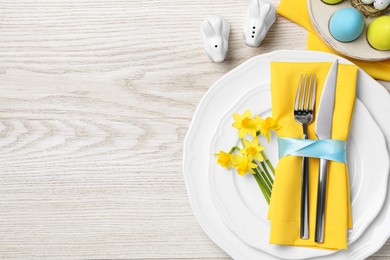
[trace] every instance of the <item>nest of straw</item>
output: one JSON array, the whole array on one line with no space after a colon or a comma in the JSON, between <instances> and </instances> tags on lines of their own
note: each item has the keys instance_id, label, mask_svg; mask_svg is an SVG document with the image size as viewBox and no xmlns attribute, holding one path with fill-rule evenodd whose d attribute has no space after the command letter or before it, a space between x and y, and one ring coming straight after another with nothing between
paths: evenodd
<instances>
[{"instance_id":1,"label":"nest of straw","mask_svg":"<svg viewBox=\"0 0 390 260\"><path fill-rule=\"evenodd\" d=\"M374 8L373 4L365 4L360 0L351 0L351 2L352 6L358 10L366 17L376 17L389 14L390 12L390 4L386 9L382 10L378 10Z\"/></svg>"}]
</instances>

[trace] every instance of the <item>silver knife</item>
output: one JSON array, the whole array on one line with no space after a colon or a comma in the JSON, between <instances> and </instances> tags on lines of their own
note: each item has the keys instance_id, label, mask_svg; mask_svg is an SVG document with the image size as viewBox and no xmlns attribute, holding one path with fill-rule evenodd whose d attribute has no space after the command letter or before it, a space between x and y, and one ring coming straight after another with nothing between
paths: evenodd
<instances>
[{"instance_id":1,"label":"silver knife","mask_svg":"<svg viewBox=\"0 0 390 260\"><path fill-rule=\"evenodd\" d=\"M337 58L332 65L328 73L322 92L318 110L316 117L315 133L318 139L331 139L332 125L334 108L334 104L336 88L338 69L338 61ZM316 215L315 242L323 243L324 239L325 204L327 180L328 164L327 160L320 158L320 164L318 182L317 208Z\"/></svg>"}]
</instances>

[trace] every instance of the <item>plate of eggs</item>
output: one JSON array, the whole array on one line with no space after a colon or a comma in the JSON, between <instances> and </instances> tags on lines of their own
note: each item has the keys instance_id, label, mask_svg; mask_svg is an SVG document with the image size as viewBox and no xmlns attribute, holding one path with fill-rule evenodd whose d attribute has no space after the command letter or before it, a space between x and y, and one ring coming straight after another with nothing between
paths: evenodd
<instances>
[{"instance_id":1,"label":"plate of eggs","mask_svg":"<svg viewBox=\"0 0 390 260\"><path fill-rule=\"evenodd\" d=\"M330 46L338 52L346 56L359 60L376 61L390 59L390 0L353 0L355 8L349 0L307 0L307 4L310 18L314 28L323 40ZM369 15L355 6L367 8L371 11L373 15Z\"/></svg>"}]
</instances>

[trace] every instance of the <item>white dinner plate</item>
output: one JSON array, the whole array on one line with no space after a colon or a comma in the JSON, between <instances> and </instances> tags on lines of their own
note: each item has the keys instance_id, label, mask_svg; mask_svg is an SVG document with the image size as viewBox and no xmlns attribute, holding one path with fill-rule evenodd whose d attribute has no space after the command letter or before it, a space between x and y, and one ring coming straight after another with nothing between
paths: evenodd
<instances>
[{"instance_id":1,"label":"white dinner plate","mask_svg":"<svg viewBox=\"0 0 390 260\"><path fill-rule=\"evenodd\" d=\"M268 253L282 258L301 259L331 254L335 252L330 250L320 250L311 248L269 245L270 224L267 218L268 206L260 191L254 178L249 174L240 177L233 169L228 172L216 163L213 153L217 153L220 149L229 150L232 145L240 145L236 129L231 127L233 120L232 116L233 112L243 113L247 109L263 117L271 116L271 96L268 82L261 86L261 79L259 85L250 85L254 88L243 88L246 93L233 104L219 104L215 98L212 102L216 105L226 107L226 111L217 124L217 130L212 139L210 148L209 179L211 197L221 217L227 226L242 240L251 246ZM358 99L355 106L347 149L353 216L353 228L349 231L348 239L350 244L354 242L376 216L382 207L386 193L389 163L389 157L383 134L363 104ZM266 146L265 151L275 167L278 161L277 140L274 135L269 145L263 138L262 145ZM238 76L245 82L248 78L242 75ZM375 143L371 140L370 136L375 136ZM231 91L225 91L226 95L230 95ZM203 137L198 136L200 143ZM265 78L260 73L259 78ZM210 112L203 116L210 116ZM372 178L373 171L376 177Z\"/></svg>"},{"instance_id":2,"label":"white dinner plate","mask_svg":"<svg viewBox=\"0 0 390 260\"><path fill-rule=\"evenodd\" d=\"M336 57L345 64L350 62L333 54L311 51L278 51L264 55L256 56L224 76L214 84L202 99L195 114L185 141L184 148L183 171L190 202L195 215L203 229L212 240L226 252L235 259L279 259L248 245L236 236L223 222L211 200L208 185L208 166L201 163L209 159L210 153L210 144L212 137L209 133L215 132L217 128L209 127L214 122L199 116L212 107L215 112L223 115L226 111L208 102L215 96L220 95L224 92L223 86L235 80L234 75L244 74L248 71L253 70L254 66L265 65L272 61L333 61ZM317 259L363 259L378 250L390 236L390 211L389 207L390 193L387 193L386 202L379 215L356 242L349 246L349 250L343 250L325 257L320 257ZM388 147L390 146L390 120L388 120L388 111L390 111L390 96L383 87L360 69L357 87L357 95L369 111L386 136ZM205 142L195 142L193 134L195 132L205 137ZM234 99L226 98L224 102L232 104ZM269 72L269 68L264 66L265 70Z\"/></svg>"}]
</instances>

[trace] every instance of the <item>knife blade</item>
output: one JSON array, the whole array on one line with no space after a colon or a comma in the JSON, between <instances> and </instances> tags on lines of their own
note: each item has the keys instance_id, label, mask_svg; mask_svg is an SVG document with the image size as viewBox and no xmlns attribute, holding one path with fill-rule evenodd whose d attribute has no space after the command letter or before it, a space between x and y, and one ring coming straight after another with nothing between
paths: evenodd
<instances>
[{"instance_id":1,"label":"knife blade","mask_svg":"<svg viewBox=\"0 0 390 260\"><path fill-rule=\"evenodd\" d=\"M317 113L316 118L315 132L318 139L330 139L331 137L333 116L338 69L338 60L336 59L332 65L329 71L323 88ZM318 186L316 218L315 237L315 242L322 243L324 242L324 233L325 211L325 206L327 179L328 165L327 160L320 158L320 164L318 182Z\"/></svg>"}]
</instances>

